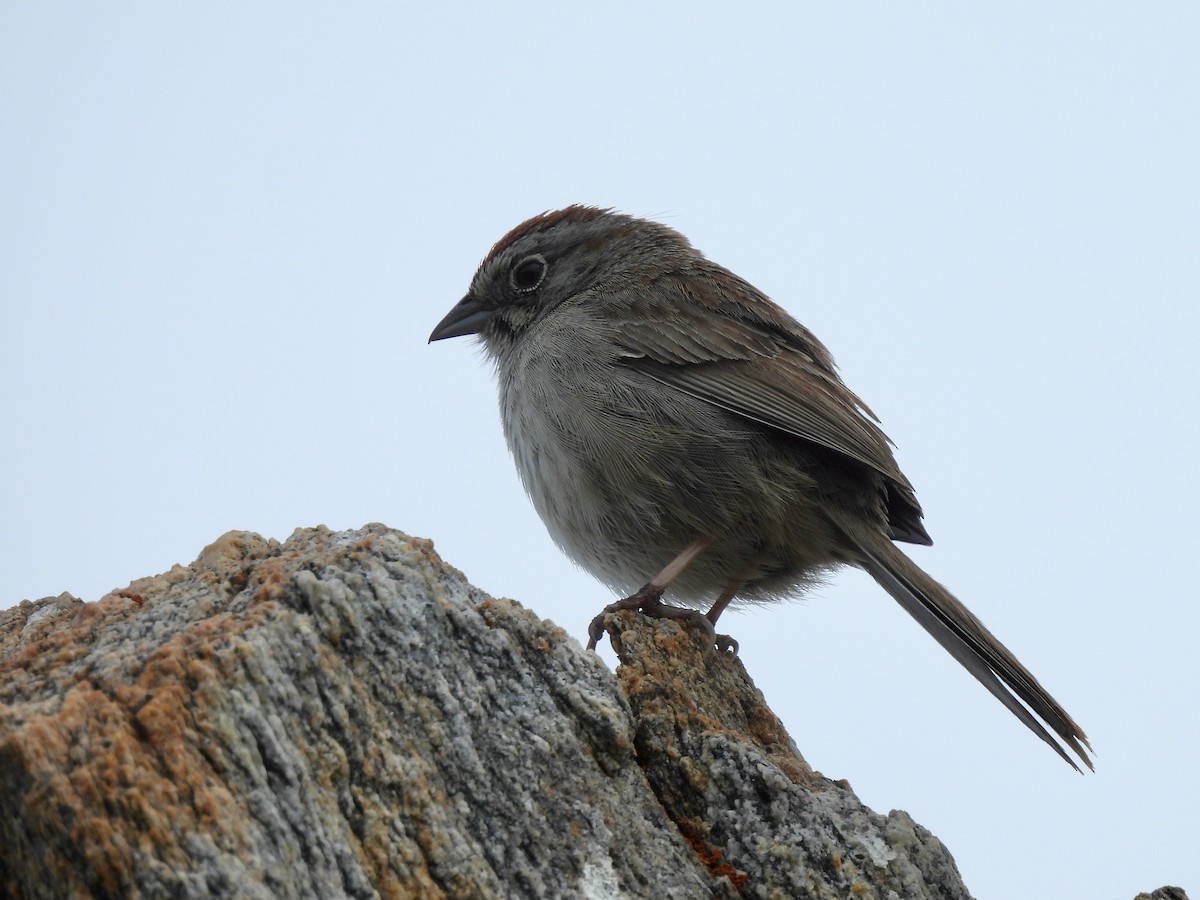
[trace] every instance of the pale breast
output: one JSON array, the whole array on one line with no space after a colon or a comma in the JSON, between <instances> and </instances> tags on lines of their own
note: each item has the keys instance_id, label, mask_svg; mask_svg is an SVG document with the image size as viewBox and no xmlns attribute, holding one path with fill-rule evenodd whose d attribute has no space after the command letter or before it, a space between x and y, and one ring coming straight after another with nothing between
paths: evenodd
<instances>
[{"instance_id":1,"label":"pale breast","mask_svg":"<svg viewBox=\"0 0 1200 900\"><path fill-rule=\"evenodd\" d=\"M499 367L501 412L506 437L525 488L553 539L575 562L615 590L632 594L699 536L713 539L714 545L677 582L671 595L676 602L709 603L727 583L747 576L751 596L757 579L771 596L797 581L795 571L825 562L812 529L811 481L781 460L760 426L657 382L624 363L611 344L588 337L587 329L559 327L552 314L538 324L547 330L535 341L520 341Z\"/></svg>"}]
</instances>

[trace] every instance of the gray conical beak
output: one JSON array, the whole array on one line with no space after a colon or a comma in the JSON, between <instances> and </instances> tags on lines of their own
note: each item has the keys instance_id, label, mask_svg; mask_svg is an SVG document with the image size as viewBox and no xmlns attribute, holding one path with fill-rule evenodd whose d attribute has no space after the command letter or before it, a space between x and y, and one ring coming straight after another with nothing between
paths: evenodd
<instances>
[{"instance_id":1,"label":"gray conical beak","mask_svg":"<svg viewBox=\"0 0 1200 900\"><path fill-rule=\"evenodd\" d=\"M478 298L468 294L452 308L450 312L435 327L429 338L429 342L478 333L495 312L494 308L486 304Z\"/></svg>"}]
</instances>

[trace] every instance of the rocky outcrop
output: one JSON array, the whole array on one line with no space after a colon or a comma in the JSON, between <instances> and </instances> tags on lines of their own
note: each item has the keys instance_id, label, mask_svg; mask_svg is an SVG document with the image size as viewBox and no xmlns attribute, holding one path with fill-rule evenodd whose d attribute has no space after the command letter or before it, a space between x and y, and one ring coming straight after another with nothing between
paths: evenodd
<instances>
[{"instance_id":1,"label":"rocky outcrop","mask_svg":"<svg viewBox=\"0 0 1200 900\"><path fill-rule=\"evenodd\" d=\"M487 597L439 559L429 543L374 524L354 532L301 529L283 544L246 533L227 533L196 560L87 604L65 595L0 612L0 889L14 897L759 897L964 898L969 896L945 847L901 811L882 816L865 808L844 783L831 782L808 767L738 662L671 622L650 622L630 612L609 618L610 631L622 662L616 676L562 630L510 601Z\"/></svg>"}]
</instances>

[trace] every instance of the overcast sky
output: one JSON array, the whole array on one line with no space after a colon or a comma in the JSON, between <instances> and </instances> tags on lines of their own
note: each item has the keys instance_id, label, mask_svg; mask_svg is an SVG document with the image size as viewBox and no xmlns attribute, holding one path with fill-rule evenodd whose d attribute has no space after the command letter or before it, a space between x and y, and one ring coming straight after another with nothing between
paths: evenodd
<instances>
[{"instance_id":1,"label":"overcast sky","mask_svg":"<svg viewBox=\"0 0 1200 900\"><path fill-rule=\"evenodd\" d=\"M353 528L375 520L425 538L488 593L512 597L579 637L609 595L559 554L525 499L501 436L492 374L468 339L426 346L430 329L463 294L479 259L507 229L536 212L580 201L661 219L774 297L829 345L848 384L878 413L923 504L934 547L910 549L1014 650L1090 734L1098 772L1079 777L1005 711L863 574L848 571L802 601L724 616L748 668L812 765L849 783L878 812L903 807L946 843L978 898L1123 898L1171 882L1200 894L1197 543L1196 406L1200 375L1200 12L1194 3L1092 4L480 4L413 12L360 4L5 4L0 10L0 303L0 606L67 591L87 600L183 562L231 528L283 539L297 526Z\"/></svg>"}]
</instances>

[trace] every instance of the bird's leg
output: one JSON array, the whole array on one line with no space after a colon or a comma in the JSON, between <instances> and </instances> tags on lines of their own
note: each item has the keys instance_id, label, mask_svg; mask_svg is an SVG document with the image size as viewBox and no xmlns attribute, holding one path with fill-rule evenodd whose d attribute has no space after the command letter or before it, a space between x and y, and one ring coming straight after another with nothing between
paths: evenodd
<instances>
[{"instance_id":1,"label":"bird's leg","mask_svg":"<svg viewBox=\"0 0 1200 900\"><path fill-rule=\"evenodd\" d=\"M711 639L716 640L712 620L696 610L675 607L661 602L663 593L712 542L706 538L695 541L686 548L648 583L632 595L610 604L592 620L588 628L589 640L587 649L594 650L604 630L604 618L611 613L628 609L638 609L648 616L686 620L703 629Z\"/></svg>"},{"instance_id":2,"label":"bird's leg","mask_svg":"<svg viewBox=\"0 0 1200 900\"><path fill-rule=\"evenodd\" d=\"M736 656L739 649L738 642L729 635L715 634L715 624L720 615L733 599L741 588L743 581L739 579L728 586L718 598L705 616L714 630L714 642L718 649L725 651L731 651Z\"/></svg>"}]
</instances>

